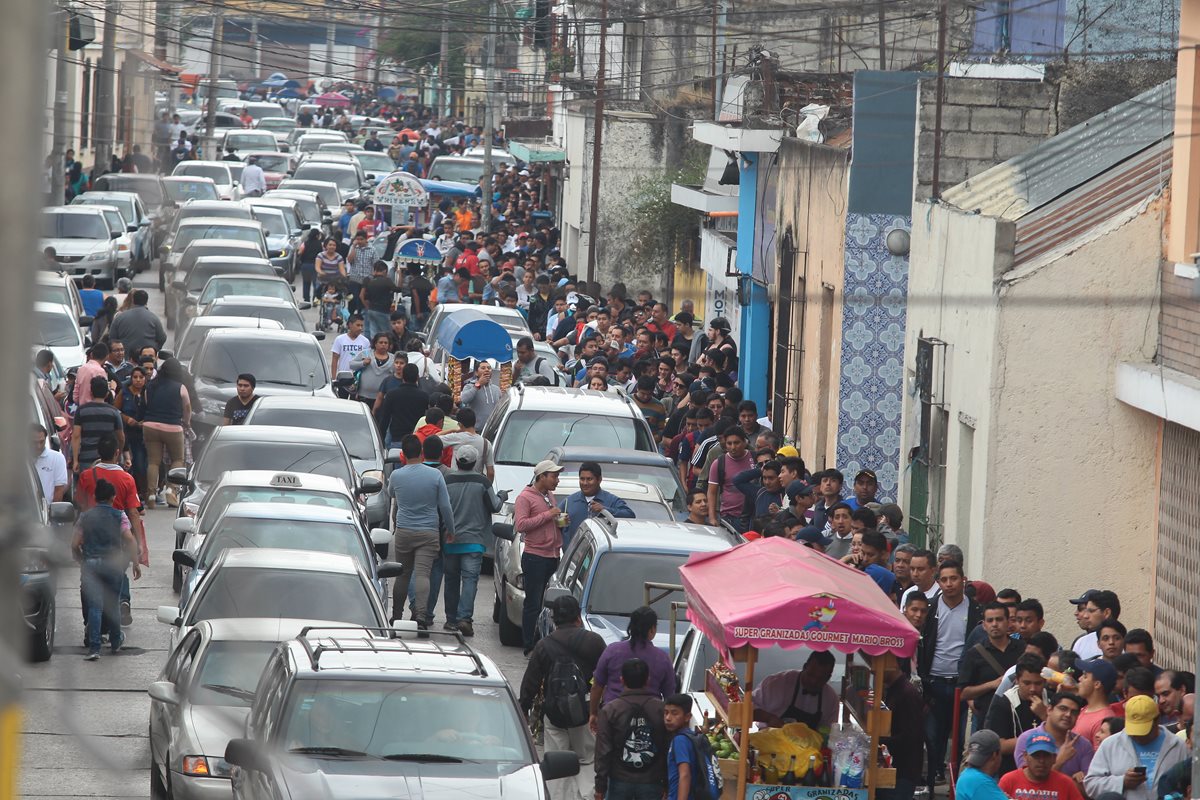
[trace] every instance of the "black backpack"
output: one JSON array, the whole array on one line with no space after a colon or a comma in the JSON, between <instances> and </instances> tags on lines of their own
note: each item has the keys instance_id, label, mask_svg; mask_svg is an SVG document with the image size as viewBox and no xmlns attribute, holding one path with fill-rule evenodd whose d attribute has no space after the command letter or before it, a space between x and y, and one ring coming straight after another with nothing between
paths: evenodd
<instances>
[{"instance_id":1,"label":"black backpack","mask_svg":"<svg viewBox=\"0 0 1200 800\"><path fill-rule=\"evenodd\" d=\"M653 730L644 707L638 705L632 712L626 724L622 741L620 757L621 764L627 769L633 771L645 771L650 769L659 761L659 753L654 741Z\"/></svg>"},{"instance_id":2,"label":"black backpack","mask_svg":"<svg viewBox=\"0 0 1200 800\"><path fill-rule=\"evenodd\" d=\"M590 715L590 688L577 661L566 646L555 639L547 638L546 643L552 662L544 684L543 712L548 721L555 726L564 729L582 726L588 722ZM579 631L572 639L573 643L583 631Z\"/></svg>"},{"instance_id":3,"label":"black backpack","mask_svg":"<svg viewBox=\"0 0 1200 800\"><path fill-rule=\"evenodd\" d=\"M686 736L691 743L696 757L691 765L694 776L691 791L691 800L718 800L722 794L724 783L719 763L707 738L692 731L681 731L679 735Z\"/></svg>"}]
</instances>

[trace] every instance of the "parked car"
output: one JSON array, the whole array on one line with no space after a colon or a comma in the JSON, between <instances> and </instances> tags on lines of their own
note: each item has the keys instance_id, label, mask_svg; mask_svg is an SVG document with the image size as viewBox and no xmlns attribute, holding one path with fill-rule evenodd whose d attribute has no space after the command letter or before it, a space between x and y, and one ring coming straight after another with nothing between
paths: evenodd
<instances>
[{"instance_id":1,"label":"parked car","mask_svg":"<svg viewBox=\"0 0 1200 800\"><path fill-rule=\"evenodd\" d=\"M141 200L135 192L99 191L88 191L72 199L71 205L106 205L116 207L127 223L127 230L131 242L132 266L135 271L140 272L149 268L154 255L152 221Z\"/></svg>"},{"instance_id":2,"label":"parked car","mask_svg":"<svg viewBox=\"0 0 1200 800\"><path fill-rule=\"evenodd\" d=\"M229 167L229 162L209 160L185 160L176 165L172 172L173 176L206 177L212 179L222 200L241 200L242 192Z\"/></svg>"},{"instance_id":3,"label":"parked car","mask_svg":"<svg viewBox=\"0 0 1200 800\"><path fill-rule=\"evenodd\" d=\"M198 260L205 257L218 256L234 258L250 258L266 261L266 251L263 243L225 239L199 239L191 242L181 253L172 253L170 258L162 260L159 272L160 278L164 283L164 293L166 289L164 273L171 274L173 283L176 275L181 278L190 272ZM272 267L271 277L277 277Z\"/></svg>"},{"instance_id":4,"label":"parked car","mask_svg":"<svg viewBox=\"0 0 1200 800\"><path fill-rule=\"evenodd\" d=\"M670 459L656 452L572 445L552 448L544 457L565 468L568 473L575 473L583 462L596 462L601 466L605 483L611 477L655 486L671 506L676 519L687 515L686 490L679 478L678 470Z\"/></svg>"},{"instance_id":5,"label":"parked car","mask_svg":"<svg viewBox=\"0 0 1200 800\"><path fill-rule=\"evenodd\" d=\"M29 639L28 658L34 662L48 661L52 656L55 637L56 617L56 588L55 571L51 569L49 549L44 540L34 539L34 543L20 548L20 589L23 620ZM66 524L75 520L75 509L70 502L48 503L42 492L40 479L31 465L25 469L25 477L19 490L20 500L26 505L25 517L43 529L52 524Z\"/></svg>"},{"instance_id":6,"label":"parked car","mask_svg":"<svg viewBox=\"0 0 1200 800\"><path fill-rule=\"evenodd\" d=\"M292 287L284 280L276 276L245 274L227 274L211 276L197 297L197 316L203 316L209 304L222 297L234 295L246 297L259 297L276 299L289 302L302 310L311 307L303 303L297 304Z\"/></svg>"},{"instance_id":7,"label":"parked car","mask_svg":"<svg viewBox=\"0 0 1200 800\"><path fill-rule=\"evenodd\" d=\"M387 626L387 614L378 592L360 563L350 556L328 553L280 549L232 548L224 551L218 556L183 607L168 605L159 606L155 615L158 621L171 626L170 644L172 648L198 623L205 620L262 617L325 619L357 626L377 628ZM381 570L387 578L399 573L390 569Z\"/></svg>"},{"instance_id":8,"label":"parked car","mask_svg":"<svg viewBox=\"0 0 1200 800\"><path fill-rule=\"evenodd\" d=\"M35 346L39 349L50 349L64 368L68 370L81 366L86 361L85 348L85 339L80 329L81 325L90 324L91 318L76 316L69 307L59 304L35 302L34 307L35 337Z\"/></svg>"},{"instance_id":9,"label":"parked car","mask_svg":"<svg viewBox=\"0 0 1200 800\"><path fill-rule=\"evenodd\" d=\"M156 681L150 684L149 739L151 759L151 798L191 798L230 795L230 767L223 757L228 740L241 736L262 670L278 643L294 637L302 630L315 625L344 626L334 621L260 618L204 620L188 633L169 656Z\"/></svg>"},{"instance_id":10,"label":"parked car","mask_svg":"<svg viewBox=\"0 0 1200 800\"><path fill-rule=\"evenodd\" d=\"M267 191L261 199L268 200L287 200L295 203L302 223L306 223L311 227L321 228L323 235L329 234L332 217L332 213L329 207L317 192L300 189L286 189L282 188Z\"/></svg>"},{"instance_id":11,"label":"parked car","mask_svg":"<svg viewBox=\"0 0 1200 800\"><path fill-rule=\"evenodd\" d=\"M391 159L386 153L361 150L349 153L365 174L368 182L376 183L396 169Z\"/></svg>"},{"instance_id":12,"label":"parked car","mask_svg":"<svg viewBox=\"0 0 1200 800\"><path fill-rule=\"evenodd\" d=\"M44 302L67 306L78 317L83 317L84 313L78 287L71 278L60 272L39 271L36 275L35 300L39 302Z\"/></svg>"},{"instance_id":13,"label":"parked car","mask_svg":"<svg viewBox=\"0 0 1200 800\"><path fill-rule=\"evenodd\" d=\"M232 147L236 154L244 160L246 151L267 151L278 150L278 140L272 132L264 130L229 129L220 140L219 151L226 152Z\"/></svg>"},{"instance_id":14,"label":"parked car","mask_svg":"<svg viewBox=\"0 0 1200 800\"><path fill-rule=\"evenodd\" d=\"M271 320L279 323L286 331L306 332L308 329L294 298L284 299L253 296L226 295L212 300L205 309L203 313L207 315L224 316L263 320ZM319 340L324 339L324 332L313 331L313 335Z\"/></svg>"},{"instance_id":15,"label":"parked car","mask_svg":"<svg viewBox=\"0 0 1200 800\"><path fill-rule=\"evenodd\" d=\"M310 630L291 641L280 644L265 667L246 723L245 738L230 740L224 756L232 769L233 796L241 800L282 797L470 797L485 800L541 800L549 795L545 782L579 773L578 756L570 752L546 751L539 759L523 714L508 683L494 662L469 647L458 634L430 630L424 640L409 632L335 630Z\"/></svg>"},{"instance_id":16,"label":"parked car","mask_svg":"<svg viewBox=\"0 0 1200 800\"><path fill-rule=\"evenodd\" d=\"M63 272L77 278L87 274L95 276L99 284L114 288L118 276L119 262L116 240L120 234L112 230L102 209L86 206L60 206L43 209L39 248L54 247L55 258Z\"/></svg>"},{"instance_id":17,"label":"parked car","mask_svg":"<svg viewBox=\"0 0 1200 800\"><path fill-rule=\"evenodd\" d=\"M578 528L557 569L547 585L543 601L547 604L561 596L571 595L580 603L585 629L592 630L611 644L624 639L630 613L646 603L645 583L650 582L677 585L681 582L679 569L693 553L724 551L742 543L741 537L722 527L701 526L684 523L618 519L604 514L587 520ZM681 593L673 595L659 591L652 595L651 605L660 619L655 645L668 650L671 632L669 622L671 601L683 599ZM544 609L537 621L537 636L544 636L555 630L551 618ZM691 626L684 618L676 620L675 633L681 637Z\"/></svg>"},{"instance_id":18,"label":"parked car","mask_svg":"<svg viewBox=\"0 0 1200 800\"><path fill-rule=\"evenodd\" d=\"M156 253L173 221L177 201L169 195L165 178L151 174L123 173L103 174L92 181L91 191L133 192L139 196L151 220L151 254Z\"/></svg>"},{"instance_id":19,"label":"parked car","mask_svg":"<svg viewBox=\"0 0 1200 800\"><path fill-rule=\"evenodd\" d=\"M254 125L255 130L270 132L276 138L276 149L282 152L287 152L290 148L288 141L288 134L297 127L295 120L287 117L266 117L256 121Z\"/></svg>"},{"instance_id":20,"label":"parked car","mask_svg":"<svg viewBox=\"0 0 1200 800\"><path fill-rule=\"evenodd\" d=\"M356 161L341 164L328 162L307 162L299 164L287 184L294 185L291 181L321 181L335 184L340 192L340 202L343 203L347 200L356 200L368 189L366 177Z\"/></svg>"},{"instance_id":21,"label":"parked car","mask_svg":"<svg viewBox=\"0 0 1200 800\"><path fill-rule=\"evenodd\" d=\"M132 233L137 230L136 226L129 224L119 208L114 205L106 204L80 204L102 211L116 250L117 262L116 277L133 277L133 253L134 243Z\"/></svg>"},{"instance_id":22,"label":"parked car","mask_svg":"<svg viewBox=\"0 0 1200 800\"><path fill-rule=\"evenodd\" d=\"M325 210L339 208L343 202L341 191L336 183L328 181L314 180L302 180L291 177L280 182L278 189L267 194L275 194L276 192L297 190L314 193L320 198L325 207L322 211L323 218Z\"/></svg>"},{"instance_id":23,"label":"parked car","mask_svg":"<svg viewBox=\"0 0 1200 800\"><path fill-rule=\"evenodd\" d=\"M521 557L523 553L523 540L517 535L513 539L493 538L495 567L493 573L496 598L492 617L499 625L499 637L502 644L509 646L522 645L521 619L524 600L524 579L521 568ZM671 508L655 486L610 478L605 476L602 483L603 488L625 501L635 513L637 520L669 521L675 518ZM565 499L580 488L577 477L563 475L555 496ZM515 499L515 494L506 501L501 513L506 525L513 525L513 506Z\"/></svg>"},{"instance_id":24,"label":"parked car","mask_svg":"<svg viewBox=\"0 0 1200 800\"><path fill-rule=\"evenodd\" d=\"M215 201L220 199L215 182L210 178L195 176L164 176L162 180L167 197L176 205L182 205L190 200L211 200Z\"/></svg>"},{"instance_id":25,"label":"parked car","mask_svg":"<svg viewBox=\"0 0 1200 800\"><path fill-rule=\"evenodd\" d=\"M294 281L298 267L299 232L292 228L283 210L260 204L250 205L253 218L261 224L267 243L269 259L277 274L289 281Z\"/></svg>"},{"instance_id":26,"label":"parked car","mask_svg":"<svg viewBox=\"0 0 1200 800\"><path fill-rule=\"evenodd\" d=\"M272 277L276 274L269 261L258 257L204 256L197 259L191 269L185 274L176 273L176 279L169 284L165 298L166 319L167 327L173 329L181 327L190 317L195 315L199 294L210 278L216 275L229 275L246 274Z\"/></svg>"},{"instance_id":27,"label":"parked car","mask_svg":"<svg viewBox=\"0 0 1200 800\"><path fill-rule=\"evenodd\" d=\"M226 328L245 328L273 330L283 330L283 326L272 320L255 319L244 317L210 316L191 318L184 327L176 330L173 351L175 356L187 370L191 362L203 341L214 330Z\"/></svg>"},{"instance_id":28,"label":"parked car","mask_svg":"<svg viewBox=\"0 0 1200 800\"><path fill-rule=\"evenodd\" d=\"M382 440L369 406L354 400L277 395L260 399L251 410L245 421L246 425L267 426L282 426L336 432L349 454L356 474L365 478L373 478L383 483L388 472L381 444ZM392 517L388 495L381 491L368 496L366 504L366 518L368 527L389 527Z\"/></svg>"},{"instance_id":29,"label":"parked car","mask_svg":"<svg viewBox=\"0 0 1200 800\"><path fill-rule=\"evenodd\" d=\"M287 154L282 152L256 151L240 153L244 161L248 161L251 157L255 158L258 165L264 172L264 180L268 190L276 188L279 182L285 178L292 168L293 164L291 157Z\"/></svg>"}]
</instances>

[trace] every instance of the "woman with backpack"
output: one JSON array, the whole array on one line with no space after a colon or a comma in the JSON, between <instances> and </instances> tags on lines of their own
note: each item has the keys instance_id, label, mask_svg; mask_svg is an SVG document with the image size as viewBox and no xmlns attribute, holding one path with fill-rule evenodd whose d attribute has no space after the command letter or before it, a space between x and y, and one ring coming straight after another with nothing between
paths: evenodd
<instances>
[{"instance_id":1,"label":"woman with backpack","mask_svg":"<svg viewBox=\"0 0 1200 800\"><path fill-rule=\"evenodd\" d=\"M655 646L654 641L657 631L657 614L651 607L644 606L636 609L630 615L626 639L607 646L596 665L590 697L590 727L596 733L596 720L602 705L612 702L622 693L621 674L622 666L630 659L639 659L645 662L649 670L646 689L659 698L665 697L677 691L677 680L670 658L665 651Z\"/></svg>"}]
</instances>

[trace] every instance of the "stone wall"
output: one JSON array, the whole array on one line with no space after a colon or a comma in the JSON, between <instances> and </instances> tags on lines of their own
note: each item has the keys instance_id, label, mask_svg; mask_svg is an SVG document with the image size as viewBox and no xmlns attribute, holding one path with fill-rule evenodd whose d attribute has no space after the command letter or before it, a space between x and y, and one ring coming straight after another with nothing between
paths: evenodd
<instances>
[{"instance_id":1,"label":"stone wall","mask_svg":"<svg viewBox=\"0 0 1200 800\"><path fill-rule=\"evenodd\" d=\"M957 78L947 78L944 82L945 97L942 106L942 144L939 162L939 183L943 190L981 173L993 166L1030 150L1044 139L1061 129L1056 111L1056 87L1052 84L1034 81ZM916 164L915 200L920 201L931 198L933 174L936 109L936 79L921 80L919 91L919 133Z\"/></svg>"}]
</instances>

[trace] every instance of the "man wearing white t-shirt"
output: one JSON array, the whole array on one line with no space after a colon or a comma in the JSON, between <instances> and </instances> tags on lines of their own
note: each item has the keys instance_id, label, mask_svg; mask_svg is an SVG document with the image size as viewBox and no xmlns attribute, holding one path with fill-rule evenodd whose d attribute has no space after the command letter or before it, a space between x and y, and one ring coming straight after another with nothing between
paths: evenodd
<instances>
[{"instance_id":1,"label":"man wearing white t-shirt","mask_svg":"<svg viewBox=\"0 0 1200 800\"><path fill-rule=\"evenodd\" d=\"M332 359L331 364L331 373L335 378L339 370L339 365L347 369L353 358L363 351L369 349L370 341L363 335L364 321L362 315L351 315L348 321L347 332L336 337L331 348Z\"/></svg>"},{"instance_id":2,"label":"man wearing white t-shirt","mask_svg":"<svg viewBox=\"0 0 1200 800\"><path fill-rule=\"evenodd\" d=\"M1083 660L1102 656L1096 633L1101 623L1108 619L1118 619L1120 614L1120 602L1116 593L1109 590L1089 589L1078 597L1069 601L1076 607L1076 622L1084 632L1072 643L1071 648Z\"/></svg>"}]
</instances>

